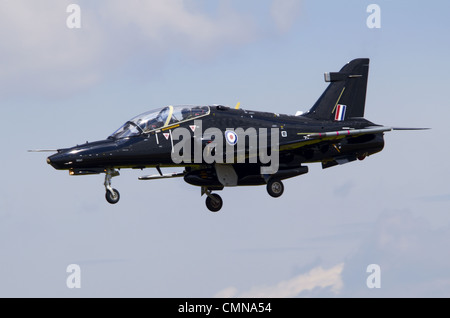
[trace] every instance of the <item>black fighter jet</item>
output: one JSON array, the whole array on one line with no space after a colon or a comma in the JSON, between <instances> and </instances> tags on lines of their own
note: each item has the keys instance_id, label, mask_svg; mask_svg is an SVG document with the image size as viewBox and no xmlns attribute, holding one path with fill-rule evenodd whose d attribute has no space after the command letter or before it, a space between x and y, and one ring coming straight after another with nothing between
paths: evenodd
<instances>
[{"instance_id":1,"label":"black fighter jet","mask_svg":"<svg viewBox=\"0 0 450 318\"><path fill-rule=\"evenodd\" d=\"M308 163L320 163L324 169L362 159L381 151L384 146L384 133L393 130L406 130L415 128L396 128L377 125L364 118L366 92L369 68L369 59L364 58L351 61L338 72L325 73L325 81L330 83L326 90L309 111L303 114L288 115L240 109L239 104L234 108L220 105L206 106L169 106L147 112L131 119L105 140L85 144L58 150L46 160L57 170L68 170L71 175L88 175L105 173L106 201L115 205L120 199L119 192L110 185L112 177L118 176L120 169L129 168L133 169L156 168L157 174L138 178L142 180L153 180L167 178L182 178L188 183L201 188L201 195L206 194L206 204L209 211L216 212L222 208L223 202L220 196L211 192L222 190L226 187L266 185L268 194L274 197L280 197L284 190L282 180L308 173ZM183 167L183 172L163 174L161 167Z\"/></svg>"}]
</instances>

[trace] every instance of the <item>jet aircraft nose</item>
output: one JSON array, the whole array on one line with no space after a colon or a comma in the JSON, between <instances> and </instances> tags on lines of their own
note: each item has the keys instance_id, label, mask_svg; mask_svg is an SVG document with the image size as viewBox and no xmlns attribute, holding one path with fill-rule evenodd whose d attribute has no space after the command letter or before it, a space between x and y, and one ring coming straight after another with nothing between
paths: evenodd
<instances>
[{"instance_id":1,"label":"jet aircraft nose","mask_svg":"<svg viewBox=\"0 0 450 318\"><path fill-rule=\"evenodd\" d=\"M53 168L58 169L59 169L62 162L61 161L61 160L57 158L60 157L59 154L55 154L50 156L47 158L47 163L51 165Z\"/></svg>"},{"instance_id":2,"label":"jet aircraft nose","mask_svg":"<svg viewBox=\"0 0 450 318\"><path fill-rule=\"evenodd\" d=\"M58 170L68 170L76 168L97 168L97 166L103 167L103 163L99 162L107 156L110 157L117 151L117 145L115 141L107 140L102 140L96 142L88 143L69 148L59 149L58 152L52 155L47 158L47 163Z\"/></svg>"},{"instance_id":3,"label":"jet aircraft nose","mask_svg":"<svg viewBox=\"0 0 450 318\"><path fill-rule=\"evenodd\" d=\"M47 163L49 164L56 169L60 170L61 169L67 169L67 165L70 163L70 159L68 155L63 152L59 152L47 158Z\"/></svg>"}]
</instances>

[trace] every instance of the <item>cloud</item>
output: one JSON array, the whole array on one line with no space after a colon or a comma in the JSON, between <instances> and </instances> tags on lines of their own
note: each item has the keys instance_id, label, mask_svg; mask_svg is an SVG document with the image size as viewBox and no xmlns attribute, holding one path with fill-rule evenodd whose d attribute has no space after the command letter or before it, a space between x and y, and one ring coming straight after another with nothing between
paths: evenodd
<instances>
[{"instance_id":1,"label":"cloud","mask_svg":"<svg viewBox=\"0 0 450 318\"><path fill-rule=\"evenodd\" d=\"M112 21L121 29L128 27L134 31L133 36L138 39L149 41L152 48L167 50L180 49L187 50L201 56L227 45L245 43L253 38L254 27L251 19L245 18L232 9L223 6L219 7L217 15L213 16L201 11L189 8L185 0L170 0L158 1L136 0L127 1L117 0L110 0L105 11L107 16L114 17Z\"/></svg>"},{"instance_id":2,"label":"cloud","mask_svg":"<svg viewBox=\"0 0 450 318\"><path fill-rule=\"evenodd\" d=\"M301 293L308 292L317 289L326 289L327 292L331 291L333 294L337 294L343 287L341 276L343 269L343 264L339 264L329 269L324 269L321 267L312 268L308 273L299 275L288 280L279 283L273 286L266 286L254 287L248 291L240 292L235 287L229 287L218 292L214 297L222 297L229 298L233 297L246 298L260 297L263 298L289 298L298 297Z\"/></svg>"},{"instance_id":3,"label":"cloud","mask_svg":"<svg viewBox=\"0 0 450 318\"><path fill-rule=\"evenodd\" d=\"M0 2L0 57L2 61L0 76L0 88L3 94L32 94L38 92L57 94L65 91L88 86L98 81L100 75L97 63L101 58L103 48L102 33L96 28L89 29L71 30L66 27L66 20L68 16L66 9L70 2L65 0L61 1L47 0L37 1L14 0L5 0ZM90 13L84 12L82 18L89 19Z\"/></svg>"},{"instance_id":4,"label":"cloud","mask_svg":"<svg viewBox=\"0 0 450 318\"><path fill-rule=\"evenodd\" d=\"M210 58L225 48L246 43L253 40L255 28L251 18L242 15L228 7L220 6L214 16L202 9L188 5L188 0L159 0L155 1L133 0L111 0L94 3L90 1L78 1L81 11L81 29L69 29L65 23L70 14L66 12L67 6L73 1L63 0L43 0L39 1L19 0L1 0L0 5L0 58L2 62L0 69L0 89L3 94L64 94L88 87L101 81L122 68L132 65L136 69L143 69L146 76L151 76L151 70L159 67L170 54L188 55L196 59Z\"/></svg>"},{"instance_id":5,"label":"cloud","mask_svg":"<svg viewBox=\"0 0 450 318\"><path fill-rule=\"evenodd\" d=\"M413 216L411 212L405 211L385 213L380 216L372 230L357 252L347 258L342 276L344 286L341 296L356 297L450 297L450 261L447 244L450 240L450 227L434 228L423 218ZM367 288L366 281L369 274L365 270L369 264L379 264L381 271L381 287L378 291Z\"/></svg>"},{"instance_id":6,"label":"cloud","mask_svg":"<svg viewBox=\"0 0 450 318\"><path fill-rule=\"evenodd\" d=\"M271 11L271 16L277 27L280 32L285 32L289 31L292 27L295 21L299 16L302 3L302 0L273 0Z\"/></svg>"},{"instance_id":7,"label":"cloud","mask_svg":"<svg viewBox=\"0 0 450 318\"><path fill-rule=\"evenodd\" d=\"M304 297L450 297L450 259L447 246L450 241L450 227L446 225L441 227L433 227L425 218L415 216L411 211L392 211L381 214L372 226L358 248L351 254L342 256L343 262L325 270L322 266L316 266L307 272L281 282L272 286L257 286L245 291L241 291L234 287L225 288L217 293L215 297L268 297L281 298ZM368 265L377 264L380 268L381 288L368 289L367 280L372 273L367 271Z\"/></svg>"}]
</instances>

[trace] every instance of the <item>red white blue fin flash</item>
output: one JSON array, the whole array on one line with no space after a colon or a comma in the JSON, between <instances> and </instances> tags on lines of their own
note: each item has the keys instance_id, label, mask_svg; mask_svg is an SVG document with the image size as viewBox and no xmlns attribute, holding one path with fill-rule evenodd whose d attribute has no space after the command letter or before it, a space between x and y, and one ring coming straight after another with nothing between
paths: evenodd
<instances>
[{"instance_id":1,"label":"red white blue fin flash","mask_svg":"<svg viewBox=\"0 0 450 318\"><path fill-rule=\"evenodd\" d=\"M338 104L336 109L335 120L336 121L342 121L344 120L347 106L345 105Z\"/></svg>"}]
</instances>

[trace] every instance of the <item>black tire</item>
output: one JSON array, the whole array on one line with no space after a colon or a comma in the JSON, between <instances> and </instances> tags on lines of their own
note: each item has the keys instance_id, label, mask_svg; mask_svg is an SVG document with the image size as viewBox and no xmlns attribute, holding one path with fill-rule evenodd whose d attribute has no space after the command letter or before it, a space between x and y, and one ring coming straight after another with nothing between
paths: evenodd
<instances>
[{"instance_id":1,"label":"black tire","mask_svg":"<svg viewBox=\"0 0 450 318\"><path fill-rule=\"evenodd\" d=\"M112 191L107 190L105 196L106 199L108 203L113 204L114 204L118 203L120 199L120 195L118 191L116 189L112 189L113 191L113 193L110 192Z\"/></svg>"},{"instance_id":2,"label":"black tire","mask_svg":"<svg viewBox=\"0 0 450 318\"><path fill-rule=\"evenodd\" d=\"M267 185L267 191L269 195L275 198L276 198L280 197L283 193L284 191L284 187L283 183L279 180L270 180Z\"/></svg>"},{"instance_id":3,"label":"black tire","mask_svg":"<svg viewBox=\"0 0 450 318\"><path fill-rule=\"evenodd\" d=\"M206 198L206 205L208 209L212 212L216 212L220 211L223 205L223 201L221 197L217 194L212 194ZM214 201L211 197L210 196L214 197Z\"/></svg>"}]
</instances>

